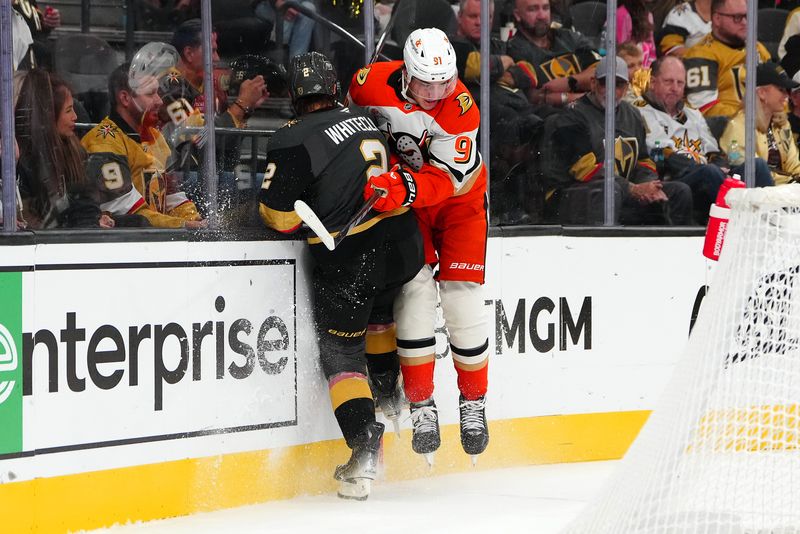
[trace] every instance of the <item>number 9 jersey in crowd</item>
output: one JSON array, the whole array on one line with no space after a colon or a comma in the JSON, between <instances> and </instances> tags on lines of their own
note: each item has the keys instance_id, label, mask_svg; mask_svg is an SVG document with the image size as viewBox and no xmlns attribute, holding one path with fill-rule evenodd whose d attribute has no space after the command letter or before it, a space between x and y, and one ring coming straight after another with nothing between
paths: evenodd
<instances>
[{"instance_id":1,"label":"number 9 jersey in crowd","mask_svg":"<svg viewBox=\"0 0 800 534\"><path fill-rule=\"evenodd\" d=\"M439 263L439 279L483 283L487 232L486 203L486 170L477 147L477 135L480 122L479 110L470 93L459 79L451 95L439 101L433 109L427 110L405 99L402 93L402 79L403 61L373 63L356 72L349 89L349 100L355 104L367 108L374 121L387 138L391 151L391 164L400 163L413 172L416 181L431 184L432 194L413 203L424 241L427 264ZM443 216L448 218L447 232L442 225Z\"/></svg>"}]
</instances>

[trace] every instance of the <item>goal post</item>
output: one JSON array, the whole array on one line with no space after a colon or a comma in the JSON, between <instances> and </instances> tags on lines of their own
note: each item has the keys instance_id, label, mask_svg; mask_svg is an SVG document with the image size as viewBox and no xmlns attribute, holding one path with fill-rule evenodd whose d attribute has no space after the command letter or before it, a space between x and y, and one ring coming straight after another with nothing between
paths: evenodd
<instances>
[{"instance_id":1,"label":"goal post","mask_svg":"<svg viewBox=\"0 0 800 534\"><path fill-rule=\"evenodd\" d=\"M800 184L776 187L732 190L726 198L732 209L724 247L711 285L685 351L652 414L604 490L567 528L567 533L616 534L735 534L800 534Z\"/></svg>"}]
</instances>

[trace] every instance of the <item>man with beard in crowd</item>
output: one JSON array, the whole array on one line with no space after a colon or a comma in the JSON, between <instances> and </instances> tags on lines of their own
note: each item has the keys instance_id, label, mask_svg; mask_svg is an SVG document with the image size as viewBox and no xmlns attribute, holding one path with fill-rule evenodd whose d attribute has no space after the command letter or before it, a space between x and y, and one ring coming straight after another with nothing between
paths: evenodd
<instances>
[{"instance_id":1,"label":"man with beard in crowd","mask_svg":"<svg viewBox=\"0 0 800 534\"><path fill-rule=\"evenodd\" d=\"M514 17L519 31L508 41L507 52L515 61L524 61L530 63L536 70L539 87L538 97L542 104L536 113L543 117L577 99L585 92L589 90L595 66L599 58L590 41L580 34L563 28L551 27L550 0L515 0Z\"/></svg>"},{"instance_id":2,"label":"man with beard in crowd","mask_svg":"<svg viewBox=\"0 0 800 534\"><path fill-rule=\"evenodd\" d=\"M711 33L687 51L684 58L687 74L687 101L693 107L701 111L706 117L717 116L731 117L740 109L744 92L747 20L747 0L713 0L711 7ZM770 54L762 43L757 43L760 62L769 61Z\"/></svg>"}]
</instances>

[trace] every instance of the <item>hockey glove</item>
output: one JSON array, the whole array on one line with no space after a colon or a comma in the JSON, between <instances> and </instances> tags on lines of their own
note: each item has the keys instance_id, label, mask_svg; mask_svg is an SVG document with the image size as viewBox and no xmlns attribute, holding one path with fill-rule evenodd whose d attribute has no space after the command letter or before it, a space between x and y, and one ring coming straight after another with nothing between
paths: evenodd
<instances>
[{"instance_id":1,"label":"hockey glove","mask_svg":"<svg viewBox=\"0 0 800 534\"><path fill-rule=\"evenodd\" d=\"M373 209L383 212L390 211L402 206L408 206L412 204L416 198L417 192L417 187L416 182L413 176L410 172L399 165L395 165L391 171L370 178L367 183L364 190L364 197L367 201L372 195L374 190L381 191L382 197L376 201Z\"/></svg>"}]
</instances>

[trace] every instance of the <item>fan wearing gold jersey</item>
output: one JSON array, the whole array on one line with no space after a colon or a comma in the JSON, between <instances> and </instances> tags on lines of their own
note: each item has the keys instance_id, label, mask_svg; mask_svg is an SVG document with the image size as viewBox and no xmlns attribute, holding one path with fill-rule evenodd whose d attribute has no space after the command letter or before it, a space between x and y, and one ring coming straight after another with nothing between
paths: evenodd
<instances>
[{"instance_id":1,"label":"fan wearing gold jersey","mask_svg":"<svg viewBox=\"0 0 800 534\"><path fill-rule=\"evenodd\" d=\"M740 109L744 93L747 17L747 0L713 0L711 6L711 33L687 51L684 58L687 74L687 101L693 107L700 110L705 116L732 116ZM770 55L763 44L758 43L759 62L769 61Z\"/></svg>"}]
</instances>

